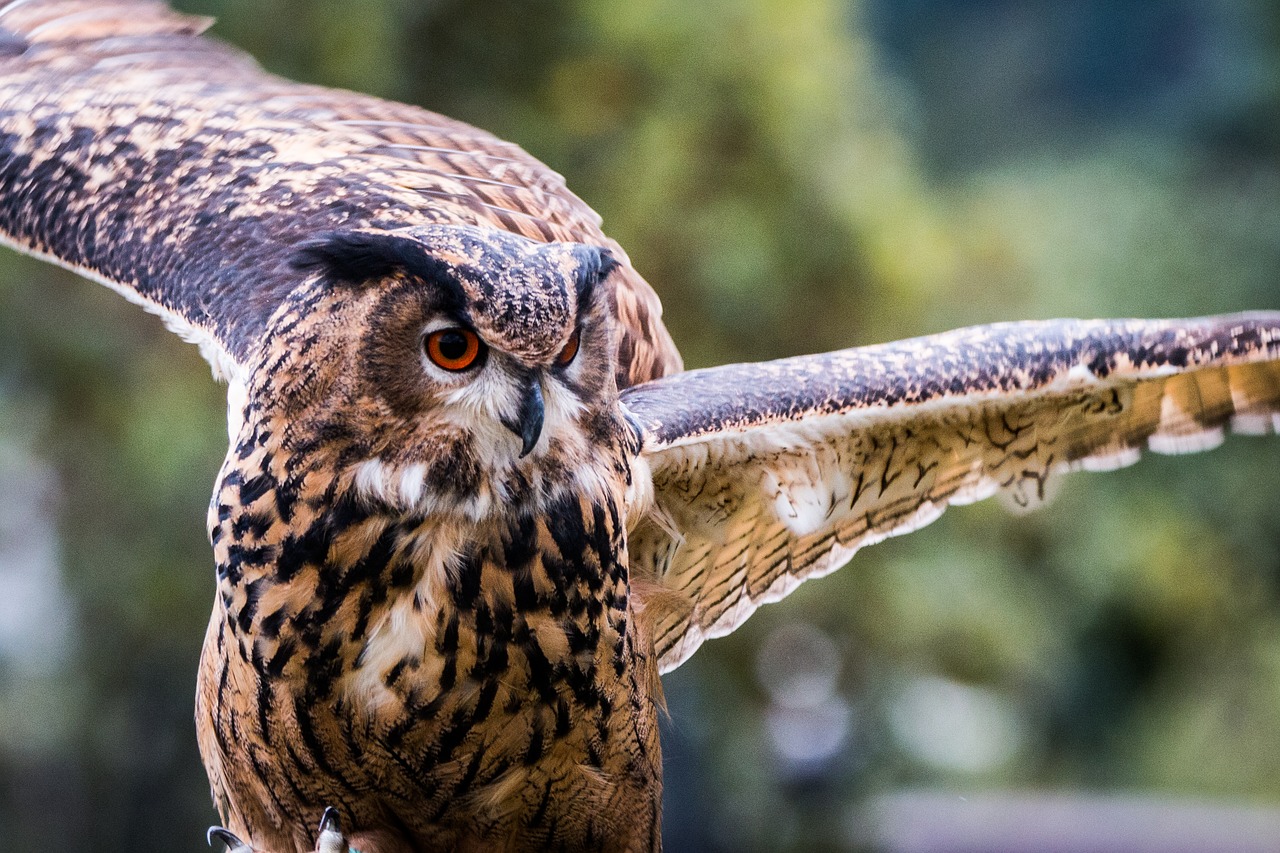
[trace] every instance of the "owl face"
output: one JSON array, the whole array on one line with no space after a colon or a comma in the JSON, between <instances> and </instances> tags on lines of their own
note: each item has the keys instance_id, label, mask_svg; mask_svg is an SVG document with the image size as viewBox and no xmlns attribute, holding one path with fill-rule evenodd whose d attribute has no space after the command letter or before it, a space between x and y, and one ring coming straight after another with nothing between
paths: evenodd
<instances>
[{"instance_id":1,"label":"owl face","mask_svg":"<svg viewBox=\"0 0 1280 853\"><path fill-rule=\"evenodd\" d=\"M571 481L601 430L614 429L617 419L611 293L606 281L615 264L604 250L577 244L538 243L514 235L464 227L429 226L386 233L355 232L332 235L300 249L295 266L313 280L273 322L275 362L265 359L253 376L270 386L251 396L272 402L271 419L286 433L329 437L324 446L315 448L317 463L345 473L361 492L404 510L448 507L475 515L486 514L496 501L509 501Z\"/></svg>"}]
</instances>

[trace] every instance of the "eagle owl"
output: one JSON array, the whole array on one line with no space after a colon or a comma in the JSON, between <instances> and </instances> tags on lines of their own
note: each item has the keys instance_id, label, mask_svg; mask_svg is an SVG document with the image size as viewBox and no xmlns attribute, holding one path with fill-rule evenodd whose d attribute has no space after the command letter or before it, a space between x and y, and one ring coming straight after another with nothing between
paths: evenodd
<instances>
[{"instance_id":1,"label":"eagle owl","mask_svg":"<svg viewBox=\"0 0 1280 853\"><path fill-rule=\"evenodd\" d=\"M379 853L426 850L656 850L660 845L659 675L806 579L838 568L861 546L921 527L950 506L1002 492L1032 502L1061 471L1127 465L1142 448L1175 453L1213 446L1227 429L1272 432L1280 421L1280 315L1256 314L1177 321L1064 321L1004 324L828 354L683 372L654 293L561 178L511 144L420 108L279 80L201 32L208 24L147 0L14 0L0 6L0 230L6 243L94 278L157 313L199 348L228 388L228 448L207 517L218 582L198 676L197 734L227 843L237 849L288 853L321 847Z\"/></svg>"}]
</instances>

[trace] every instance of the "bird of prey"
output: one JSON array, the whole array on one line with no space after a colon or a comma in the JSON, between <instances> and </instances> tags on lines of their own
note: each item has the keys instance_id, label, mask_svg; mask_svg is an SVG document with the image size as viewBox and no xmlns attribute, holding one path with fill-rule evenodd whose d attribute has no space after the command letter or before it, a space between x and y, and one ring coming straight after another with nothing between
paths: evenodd
<instances>
[{"instance_id":1,"label":"bird of prey","mask_svg":"<svg viewBox=\"0 0 1280 853\"><path fill-rule=\"evenodd\" d=\"M197 736L224 828L212 833L239 850L300 851L349 845L366 853L436 850L658 850L660 843L659 675L809 578L837 569L861 546L926 525L947 507L1003 492L1029 503L1062 471L1125 466L1143 450L1186 452L1215 445L1227 430L1274 432L1280 419L1280 313L1187 319L1007 323L825 354L683 372L654 293L561 178L510 143L423 109L270 77L243 54L201 35L207 24L149 0L12 0L0 6L0 232L5 243L101 282L157 313L204 354L228 388L229 446L207 517L218 583L198 675Z\"/></svg>"}]
</instances>

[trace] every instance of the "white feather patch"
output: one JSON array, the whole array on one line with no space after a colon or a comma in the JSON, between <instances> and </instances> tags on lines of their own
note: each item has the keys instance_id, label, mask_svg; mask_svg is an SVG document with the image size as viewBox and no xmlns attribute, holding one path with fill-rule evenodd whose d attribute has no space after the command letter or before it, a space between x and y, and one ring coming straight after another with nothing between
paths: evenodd
<instances>
[{"instance_id":1,"label":"white feather patch","mask_svg":"<svg viewBox=\"0 0 1280 853\"><path fill-rule=\"evenodd\" d=\"M449 562L454 558L461 533L458 527L450 525L430 524L416 531L411 553L405 555L421 568L422 575L411 592L396 597L370 631L360 654L360 666L352 671L346 685L347 692L358 705L375 709L389 702L400 701L386 683L386 674L403 661L431 663L428 648L435 642L436 602L444 600Z\"/></svg>"},{"instance_id":2,"label":"white feather patch","mask_svg":"<svg viewBox=\"0 0 1280 853\"><path fill-rule=\"evenodd\" d=\"M1148 446L1154 452L1165 454L1181 454L1198 452L1215 448L1221 445L1225 439L1225 432L1223 428L1218 427L1210 429L1186 434L1153 434L1148 440Z\"/></svg>"},{"instance_id":3,"label":"white feather patch","mask_svg":"<svg viewBox=\"0 0 1280 853\"><path fill-rule=\"evenodd\" d=\"M227 427L229 443L234 447L244 424L244 409L248 402L248 389L246 384L236 376L228 380L227 395Z\"/></svg>"},{"instance_id":4,"label":"white feather patch","mask_svg":"<svg viewBox=\"0 0 1280 853\"><path fill-rule=\"evenodd\" d=\"M396 495L393 491L393 472L380 458L371 458L356 465L354 477L354 486L360 493L369 498L390 503Z\"/></svg>"},{"instance_id":5,"label":"white feather patch","mask_svg":"<svg viewBox=\"0 0 1280 853\"><path fill-rule=\"evenodd\" d=\"M775 467L764 472L762 485L766 495L772 495L772 508L779 521L798 537L810 535L829 525L834 510L833 487L827 484L825 475L839 472L824 472L821 465L809 454L780 457L776 464L787 466L782 468Z\"/></svg>"},{"instance_id":6,"label":"white feather patch","mask_svg":"<svg viewBox=\"0 0 1280 853\"><path fill-rule=\"evenodd\" d=\"M425 481L427 466L422 463L415 463L405 467L399 476L399 494L404 506L417 506L422 499L426 485Z\"/></svg>"},{"instance_id":7,"label":"white feather patch","mask_svg":"<svg viewBox=\"0 0 1280 853\"><path fill-rule=\"evenodd\" d=\"M1246 435L1265 435L1280 432L1280 414L1264 413L1242 413L1236 415L1232 418L1231 425L1233 431Z\"/></svg>"},{"instance_id":8,"label":"white feather patch","mask_svg":"<svg viewBox=\"0 0 1280 853\"><path fill-rule=\"evenodd\" d=\"M1077 464L1080 470L1092 472L1106 472L1120 469L1134 464L1139 460L1141 453L1137 447L1123 447L1112 452L1092 455L1079 460Z\"/></svg>"}]
</instances>

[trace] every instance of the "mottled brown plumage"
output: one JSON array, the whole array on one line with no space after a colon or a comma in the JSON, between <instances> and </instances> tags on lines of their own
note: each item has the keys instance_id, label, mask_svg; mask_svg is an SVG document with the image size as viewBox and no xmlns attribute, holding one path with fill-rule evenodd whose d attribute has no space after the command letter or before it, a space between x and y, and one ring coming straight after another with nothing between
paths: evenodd
<instances>
[{"instance_id":1,"label":"mottled brown plumage","mask_svg":"<svg viewBox=\"0 0 1280 853\"><path fill-rule=\"evenodd\" d=\"M333 805L346 817L359 850L503 848L536 849L558 842L573 848L652 849L657 825L656 663L629 607L622 509L639 440L616 406L609 301L595 290L613 271L594 249L428 228L413 242L454 271L403 270L378 279L349 281L328 274L291 294L267 328L268 345L247 366L247 398L210 513L220 597L209 626L198 693L201 744L219 808L233 829L269 850L306 849L318 805ZM575 326L583 330L579 359L546 384L547 440L524 459L513 431L468 426L469 406L506 411L504 381L489 381L481 399L450 405L460 386L413 376L423 319L457 310L490 342L489 361L533 366L558 352ZM481 298L488 285L512 274L544 278L549 288L521 288L523 311L512 315L503 298ZM524 329L529 314L557 333L544 343ZM308 266L342 248L313 247Z\"/></svg>"},{"instance_id":2,"label":"mottled brown plumage","mask_svg":"<svg viewBox=\"0 0 1280 853\"><path fill-rule=\"evenodd\" d=\"M1280 327L1274 314L1172 321L1058 321L1001 324L821 355L695 371L623 391L622 400L643 426L644 453L654 484L654 507L629 535L632 584L657 587L663 606L649 621L662 671L673 669L705 640L731 632L761 604L779 600L803 580L840 568L860 547L917 529L938 517L951 504L969 503L1000 493L1022 508L1041 502L1049 479L1069 470L1109 470L1135 462L1142 448L1173 454L1206 449L1221 443L1226 427L1253 434L1274 432L1280 422Z\"/></svg>"},{"instance_id":3,"label":"mottled brown plumage","mask_svg":"<svg viewBox=\"0 0 1280 853\"><path fill-rule=\"evenodd\" d=\"M661 324L658 298L626 262L624 252L600 232L598 216L564 186L563 179L509 142L422 109L358 94L296 84L266 75L245 55L199 35L211 21L172 13L162 3L144 0L25 2L0 6L0 82L8 201L0 215L0 227L18 246L107 281L166 316L196 341L218 371L229 374L245 358L297 278L290 266L293 247L323 231L396 228L433 223L462 224L508 231L540 242L565 241L604 247L622 263L615 281L623 385L679 370L679 356Z\"/></svg>"},{"instance_id":4,"label":"mottled brown plumage","mask_svg":"<svg viewBox=\"0 0 1280 853\"><path fill-rule=\"evenodd\" d=\"M94 277L160 314L199 346L229 387L229 447L208 517L219 585L199 671L196 722L216 804L230 831L212 836L272 853L309 850L354 846L366 853L454 849L654 850L660 846L659 674L807 578L836 568L860 546L928 523L948 505L1004 492L1025 505L1060 471L1127 465L1141 448L1177 453L1214 445L1228 428L1273 432L1280 420L1280 314L1257 314L1183 321L1062 321L991 326L876 347L683 373L653 293L559 177L508 142L417 108L271 78L238 52L199 35L206 23L147 0L18 0L0 6L0 232L6 242Z\"/></svg>"}]
</instances>

